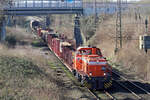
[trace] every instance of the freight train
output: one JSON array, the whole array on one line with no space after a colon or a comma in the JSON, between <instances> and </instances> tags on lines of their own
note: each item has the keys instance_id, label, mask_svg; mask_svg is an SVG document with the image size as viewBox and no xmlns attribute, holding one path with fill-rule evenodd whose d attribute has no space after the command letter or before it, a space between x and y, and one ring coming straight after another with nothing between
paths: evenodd
<instances>
[{"instance_id":1,"label":"freight train","mask_svg":"<svg viewBox=\"0 0 150 100\"><path fill-rule=\"evenodd\" d=\"M81 83L82 85L86 85L88 88L93 89L107 89L111 87L112 85L112 68L108 63L105 57L103 57L103 56L100 49L96 47L86 46L81 46L77 48L76 47L75 43L71 40L67 39L67 37L63 35L59 35L55 33L54 32L52 29L45 29L37 28L36 30L39 37L41 37L47 44L51 51L53 51L55 54L66 66Z\"/></svg>"}]
</instances>

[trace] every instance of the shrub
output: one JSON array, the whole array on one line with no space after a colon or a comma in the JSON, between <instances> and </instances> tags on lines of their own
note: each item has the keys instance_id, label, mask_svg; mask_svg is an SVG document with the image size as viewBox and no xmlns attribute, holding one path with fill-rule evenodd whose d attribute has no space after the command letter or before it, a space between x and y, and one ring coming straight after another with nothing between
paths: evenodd
<instances>
[{"instance_id":1,"label":"shrub","mask_svg":"<svg viewBox=\"0 0 150 100\"><path fill-rule=\"evenodd\" d=\"M11 36L7 36L6 39L6 45L9 47L13 47L14 48L17 42L16 37L13 35L9 35Z\"/></svg>"},{"instance_id":2,"label":"shrub","mask_svg":"<svg viewBox=\"0 0 150 100\"><path fill-rule=\"evenodd\" d=\"M46 46L46 42L45 44L42 40L34 40L36 41L32 41L31 45L34 47L41 47Z\"/></svg>"}]
</instances>

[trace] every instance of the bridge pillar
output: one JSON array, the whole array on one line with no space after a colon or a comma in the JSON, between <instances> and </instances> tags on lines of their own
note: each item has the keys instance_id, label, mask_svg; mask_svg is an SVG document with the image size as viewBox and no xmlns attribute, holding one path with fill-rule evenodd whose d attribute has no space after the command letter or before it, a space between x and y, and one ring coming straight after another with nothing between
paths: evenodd
<instances>
[{"instance_id":1,"label":"bridge pillar","mask_svg":"<svg viewBox=\"0 0 150 100\"><path fill-rule=\"evenodd\" d=\"M50 19L49 16L46 16L46 27L49 27L50 23Z\"/></svg>"},{"instance_id":2,"label":"bridge pillar","mask_svg":"<svg viewBox=\"0 0 150 100\"><path fill-rule=\"evenodd\" d=\"M80 28L80 18L78 14L75 18L74 23L75 24L74 27L74 35L76 42L76 48L82 45L83 43L83 41Z\"/></svg>"},{"instance_id":3,"label":"bridge pillar","mask_svg":"<svg viewBox=\"0 0 150 100\"><path fill-rule=\"evenodd\" d=\"M4 16L3 18L2 25L0 29L0 42L4 41L6 37L6 20Z\"/></svg>"},{"instance_id":4,"label":"bridge pillar","mask_svg":"<svg viewBox=\"0 0 150 100\"><path fill-rule=\"evenodd\" d=\"M9 15L7 19L7 24L8 26L12 26L12 16Z\"/></svg>"}]
</instances>

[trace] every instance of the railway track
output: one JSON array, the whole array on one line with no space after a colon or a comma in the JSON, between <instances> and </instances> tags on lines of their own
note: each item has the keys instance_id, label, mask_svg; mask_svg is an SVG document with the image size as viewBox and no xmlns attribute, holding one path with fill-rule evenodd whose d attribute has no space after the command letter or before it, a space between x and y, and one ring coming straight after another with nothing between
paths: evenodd
<instances>
[{"instance_id":1,"label":"railway track","mask_svg":"<svg viewBox=\"0 0 150 100\"><path fill-rule=\"evenodd\" d=\"M123 88L121 89L125 91L121 93L118 93L117 95L111 91L105 91L104 89L103 94L104 95L105 95L104 99L108 100L119 100L123 98L123 99L127 99L128 100L128 99L133 100L149 100L150 96L150 92L149 92L140 86L139 86L136 84L132 82L123 76L113 71L113 76L115 73L115 77L119 78L119 80L115 78L116 79L113 79L114 84L115 82L116 87L113 88L117 88L119 89ZM92 92L98 99L102 99L103 100L103 98L100 96L97 95L102 94L102 91L95 91L97 92Z\"/></svg>"},{"instance_id":2,"label":"railway track","mask_svg":"<svg viewBox=\"0 0 150 100\"><path fill-rule=\"evenodd\" d=\"M123 76L122 76L117 73L113 71L113 73L117 75L126 81L127 81L131 84L135 86L140 89L146 93L150 96L150 92L149 92L141 87L132 82Z\"/></svg>"},{"instance_id":3,"label":"railway track","mask_svg":"<svg viewBox=\"0 0 150 100\"><path fill-rule=\"evenodd\" d=\"M96 98L97 96L97 100L117 100L112 94L105 90L103 91L94 91L87 89L94 95L95 95Z\"/></svg>"},{"instance_id":4,"label":"railway track","mask_svg":"<svg viewBox=\"0 0 150 100\"><path fill-rule=\"evenodd\" d=\"M117 81L113 81L116 83L126 90L128 91L135 96L137 100L141 100L142 99L139 95L138 97L138 94L137 94L131 90L131 89L126 86L128 85L125 85Z\"/></svg>"},{"instance_id":5,"label":"railway track","mask_svg":"<svg viewBox=\"0 0 150 100\"><path fill-rule=\"evenodd\" d=\"M114 71L113 72L113 76L115 76L115 79L113 79L115 83L119 84L119 85L128 91L132 94L139 100L149 100L150 96L150 93L146 90L140 86L139 86L133 82L132 82L123 76ZM118 80L119 78L119 82Z\"/></svg>"},{"instance_id":6,"label":"railway track","mask_svg":"<svg viewBox=\"0 0 150 100\"><path fill-rule=\"evenodd\" d=\"M87 88L87 90L91 93L89 94L94 95L92 96L96 98L96 100L102 100L100 99L104 100L102 99L111 100L118 100L120 99L116 97L118 96L114 96L113 93L112 93L109 91L91 91L91 90ZM114 78L115 83L120 85L120 86L128 91L133 95L134 95L135 98L136 96L136 100L142 100L143 98L144 97L140 96L135 92L125 85L117 81L115 81L116 79L115 80ZM51 50L51 54L52 52L54 56L67 68L68 68L66 64L53 52ZM123 78L121 79L126 81L128 80L124 77L114 72L112 73L116 75L116 77ZM140 87L137 87L148 94L150 94L149 92L145 90ZM134 84L134 83L129 82L129 83ZM69 68L68 71L71 71ZM59 69L58 71L60 72ZM122 95L124 95L123 93Z\"/></svg>"},{"instance_id":7,"label":"railway track","mask_svg":"<svg viewBox=\"0 0 150 100\"><path fill-rule=\"evenodd\" d=\"M117 100L114 96L107 91L104 90L105 94L109 96L111 100Z\"/></svg>"},{"instance_id":8,"label":"railway track","mask_svg":"<svg viewBox=\"0 0 150 100\"><path fill-rule=\"evenodd\" d=\"M85 88L92 94L90 95L94 95L92 96L96 98L96 100L101 100L102 99L103 100L104 97L106 100L117 100L114 96L112 96L109 92L104 90L105 91L93 91L89 89L86 87ZM51 53L63 64L66 68L70 68L67 66L68 65L64 63L51 49ZM99 94L103 94L103 97L99 96ZM67 69L70 71L71 73L71 69ZM106 98L107 98L108 99L106 99Z\"/></svg>"},{"instance_id":9,"label":"railway track","mask_svg":"<svg viewBox=\"0 0 150 100\"><path fill-rule=\"evenodd\" d=\"M126 93L121 93L120 97L121 96L126 96L126 98L131 96L131 94L135 97L130 97L136 100L143 100L147 99L148 100L147 98L150 98L150 97L148 97L148 95L150 96L150 93L141 87L128 80L128 79L113 71L113 75L115 75L115 78L113 80L116 84L117 88L119 84L121 88L122 86L122 89L124 89L129 92L130 92L130 96L125 94ZM114 93L110 91L91 91L91 90L87 88L87 89L94 98L97 98L94 100L120 100L120 98L118 98L118 95L114 95ZM51 51L51 52L63 65L67 68L68 68L66 64L56 55L55 54L55 53ZM122 80L126 82L127 83L123 83L121 82ZM139 93L137 93L137 91L142 91ZM68 69L68 73L70 70L71 69ZM58 73L60 72L58 69ZM144 92L145 94L142 93Z\"/></svg>"}]
</instances>

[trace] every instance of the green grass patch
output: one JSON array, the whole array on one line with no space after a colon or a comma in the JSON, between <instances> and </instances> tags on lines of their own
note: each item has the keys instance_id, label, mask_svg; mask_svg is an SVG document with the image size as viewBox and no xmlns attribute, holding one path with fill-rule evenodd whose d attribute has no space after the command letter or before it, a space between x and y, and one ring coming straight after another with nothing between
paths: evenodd
<instances>
[{"instance_id":1,"label":"green grass patch","mask_svg":"<svg viewBox=\"0 0 150 100\"><path fill-rule=\"evenodd\" d=\"M73 80L75 80L75 78L71 72L63 65L61 67L69 78Z\"/></svg>"},{"instance_id":2,"label":"green grass patch","mask_svg":"<svg viewBox=\"0 0 150 100\"><path fill-rule=\"evenodd\" d=\"M62 68L62 69L70 79L75 80L74 77L70 71L62 64L58 64L58 62L54 63L50 62L48 62L48 66L49 64L50 68L55 69Z\"/></svg>"},{"instance_id":3,"label":"green grass patch","mask_svg":"<svg viewBox=\"0 0 150 100\"><path fill-rule=\"evenodd\" d=\"M48 62L48 66L49 64L50 68L55 69L62 68L62 69L71 80L75 80L75 79L72 73L68 70L66 66L62 64L60 60L59 61L57 57L57 61L55 63L51 62ZM56 55L54 53L52 54ZM55 56L55 57L56 57L57 56ZM59 63L58 64L58 62L59 62Z\"/></svg>"},{"instance_id":4,"label":"green grass patch","mask_svg":"<svg viewBox=\"0 0 150 100\"><path fill-rule=\"evenodd\" d=\"M59 61L61 63L56 66L59 66L63 69L66 74L71 80L75 80L75 78L72 73L68 70L66 66L62 63L61 62L59 59L56 63Z\"/></svg>"},{"instance_id":5,"label":"green grass patch","mask_svg":"<svg viewBox=\"0 0 150 100\"><path fill-rule=\"evenodd\" d=\"M46 46L46 44L43 40L40 39L32 41L31 45L34 47L41 47Z\"/></svg>"},{"instance_id":6,"label":"green grass patch","mask_svg":"<svg viewBox=\"0 0 150 100\"><path fill-rule=\"evenodd\" d=\"M6 74L7 72L7 77L11 76L11 77L15 76L13 77L18 77L18 78L22 77L26 78L30 77L30 78L35 76L38 75L39 75L40 69L38 69L38 66L34 65L32 62L25 59L21 59L16 57L7 57L1 56L0 59L0 74L1 76Z\"/></svg>"},{"instance_id":7,"label":"green grass patch","mask_svg":"<svg viewBox=\"0 0 150 100\"><path fill-rule=\"evenodd\" d=\"M59 68L53 63L52 62L48 62L48 66L49 64L50 68L55 69Z\"/></svg>"}]
</instances>

